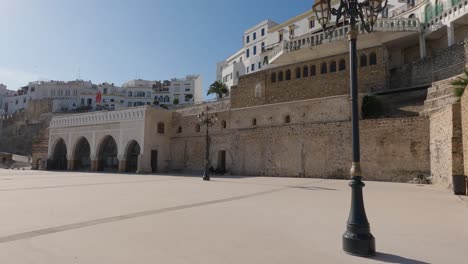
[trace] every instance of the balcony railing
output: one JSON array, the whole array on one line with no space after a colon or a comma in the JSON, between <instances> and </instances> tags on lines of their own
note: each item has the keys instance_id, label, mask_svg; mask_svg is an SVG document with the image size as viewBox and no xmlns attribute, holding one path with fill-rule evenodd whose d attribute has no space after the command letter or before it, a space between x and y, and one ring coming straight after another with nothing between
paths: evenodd
<instances>
[{"instance_id":1,"label":"balcony railing","mask_svg":"<svg viewBox=\"0 0 468 264\"><path fill-rule=\"evenodd\" d=\"M423 30L425 30L425 33L429 33L437 29L442 25L446 24L468 13L468 0L463 0L465 1L460 1L449 8L445 10L444 10L435 16L433 17L423 25Z\"/></svg>"},{"instance_id":2,"label":"balcony railing","mask_svg":"<svg viewBox=\"0 0 468 264\"><path fill-rule=\"evenodd\" d=\"M321 32L318 33L305 35L291 40L287 42L284 48L288 51L294 51L306 47L311 47L322 44L325 42L331 42L347 38L347 34L350 29L350 25L346 25L336 29L331 35ZM420 32L420 26L419 19L415 18L392 18L390 19L382 19L378 20L374 27L374 31L389 32ZM367 34L362 24L358 22L358 28L361 34Z\"/></svg>"}]
</instances>

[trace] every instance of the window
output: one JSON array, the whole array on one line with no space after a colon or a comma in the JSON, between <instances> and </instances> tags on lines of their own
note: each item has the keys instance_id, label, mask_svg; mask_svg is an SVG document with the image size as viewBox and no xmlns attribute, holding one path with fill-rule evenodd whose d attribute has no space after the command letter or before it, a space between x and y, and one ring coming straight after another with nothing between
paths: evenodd
<instances>
[{"instance_id":1,"label":"window","mask_svg":"<svg viewBox=\"0 0 468 264\"><path fill-rule=\"evenodd\" d=\"M226 129L227 127L227 123L224 119L221 123L221 125L222 129Z\"/></svg>"},{"instance_id":2,"label":"window","mask_svg":"<svg viewBox=\"0 0 468 264\"><path fill-rule=\"evenodd\" d=\"M291 118L290 115L287 115L285 118L285 123L288 124L291 122Z\"/></svg>"},{"instance_id":3,"label":"window","mask_svg":"<svg viewBox=\"0 0 468 264\"><path fill-rule=\"evenodd\" d=\"M340 59L339 66L339 71L344 71L346 68L346 63L344 59L342 59L341 61Z\"/></svg>"},{"instance_id":4,"label":"window","mask_svg":"<svg viewBox=\"0 0 468 264\"><path fill-rule=\"evenodd\" d=\"M87 99L87 105L92 105L92 99Z\"/></svg>"},{"instance_id":5,"label":"window","mask_svg":"<svg viewBox=\"0 0 468 264\"><path fill-rule=\"evenodd\" d=\"M26 98L23 98L23 104L26 103Z\"/></svg>"},{"instance_id":6,"label":"window","mask_svg":"<svg viewBox=\"0 0 468 264\"><path fill-rule=\"evenodd\" d=\"M257 48L255 45L253 48L253 55L256 55L257 53Z\"/></svg>"},{"instance_id":7,"label":"window","mask_svg":"<svg viewBox=\"0 0 468 264\"><path fill-rule=\"evenodd\" d=\"M246 57L249 58L250 56L250 51L248 48L246 51Z\"/></svg>"},{"instance_id":8,"label":"window","mask_svg":"<svg viewBox=\"0 0 468 264\"><path fill-rule=\"evenodd\" d=\"M261 51L264 52L265 50L265 42L262 42L261 45Z\"/></svg>"},{"instance_id":9,"label":"window","mask_svg":"<svg viewBox=\"0 0 468 264\"><path fill-rule=\"evenodd\" d=\"M372 65L376 65L377 63L377 57L375 52L372 52L369 56L369 64Z\"/></svg>"},{"instance_id":10,"label":"window","mask_svg":"<svg viewBox=\"0 0 468 264\"><path fill-rule=\"evenodd\" d=\"M264 36L265 34L265 30L263 27L261 30L261 36Z\"/></svg>"},{"instance_id":11,"label":"window","mask_svg":"<svg viewBox=\"0 0 468 264\"><path fill-rule=\"evenodd\" d=\"M85 99L83 97L81 100L81 105L85 105Z\"/></svg>"},{"instance_id":12,"label":"window","mask_svg":"<svg viewBox=\"0 0 468 264\"><path fill-rule=\"evenodd\" d=\"M279 32L279 42L282 42L283 40L283 33L281 32Z\"/></svg>"},{"instance_id":13,"label":"window","mask_svg":"<svg viewBox=\"0 0 468 264\"><path fill-rule=\"evenodd\" d=\"M252 72L255 71L255 64L251 64L251 70Z\"/></svg>"},{"instance_id":14,"label":"window","mask_svg":"<svg viewBox=\"0 0 468 264\"><path fill-rule=\"evenodd\" d=\"M294 36L294 25L291 25L289 28L289 36L292 37Z\"/></svg>"},{"instance_id":15,"label":"window","mask_svg":"<svg viewBox=\"0 0 468 264\"><path fill-rule=\"evenodd\" d=\"M197 133L201 131L201 127L200 124L196 124L195 131L196 133L197 131Z\"/></svg>"},{"instance_id":16,"label":"window","mask_svg":"<svg viewBox=\"0 0 468 264\"><path fill-rule=\"evenodd\" d=\"M103 89L103 94L107 94L108 93L108 89L106 88Z\"/></svg>"},{"instance_id":17,"label":"window","mask_svg":"<svg viewBox=\"0 0 468 264\"><path fill-rule=\"evenodd\" d=\"M179 133L182 133L182 128L183 127L179 126L177 132L177 133L181 134Z\"/></svg>"},{"instance_id":18,"label":"window","mask_svg":"<svg viewBox=\"0 0 468 264\"><path fill-rule=\"evenodd\" d=\"M296 79L300 79L301 77L301 68L297 67L299 68L296 68Z\"/></svg>"},{"instance_id":19,"label":"window","mask_svg":"<svg viewBox=\"0 0 468 264\"><path fill-rule=\"evenodd\" d=\"M303 77L308 77L309 75L309 68L306 66L304 66L303 69Z\"/></svg>"},{"instance_id":20,"label":"window","mask_svg":"<svg viewBox=\"0 0 468 264\"><path fill-rule=\"evenodd\" d=\"M311 19L309 22L309 28L312 29L315 25L315 20Z\"/></svg>"},{"instance_id":21,"label":"window","mask_svg":"<svg viewBox=\"0 0 468 264\"><path fill-rule=\"evenodd\" d=\"M337 66L335 61L332 61L330 64L330 72L336 72L337 70Z\"/></svg>"},{"instance_id":22,"label":"window","mask_svg":"<svg viewBox=\"0 0 468 264\"><path fill-rule=\"evenodd\" d=\"M286 70L286 75L285 79L287 80L291 80L291 72L288 68L288 70Z\"/></svg>"},{"instance_id":23,"label":"window","mask_svg":"<svg viewBox=\"0 0 468 264\"><path fill-rule=\"evenodd\" d=\"M110 101L111 103L115 102L114 98L111 98Z\"/></svg>"},{"instance_id":24,"label":"window","mask_svg":"<svg viewBox=\"0 0 468 264\"><path fill-rule=\"evenodd\" d=\"M276 73L272 73L271 76L271 83L276 83Z\"/></svg>"},{"instance_id":25,"label":"window","mask_svg":"<svg viewBox=\"0 0 468 264\"><path fill-rule=\"evenodd\" d=\"M256 32L254 32L253 35L253 40L256 40Z\"/></svg>"},{"instance_id":26,"label":"window","mask_svg":"<svg viewBox=\"0 0 468 264\"><path fill-rule=\"evenodd\" d=\"M310 70L310 74L311 76L315 76L316 74L316 66L314 65L312 65Z\"/></svg>"},{"instance_id":27,"label":"window","mask_svg":"<svg viewBox=\"0 0 468 264\"><path fill-rule=\"evenodd\" d=\"M246 39L246 43L249 43L250 41L250 36L247 36Z\"/></svg>"},{"instance_id":28,"label":"window","mask_svg":"<svg viewBox=\"0 0 468 264\"><path fill-rule=\"evenodd\" d=\"M249 73L249 67L246 67L246 73Z\"/></svg>"},{"instance_id":29,"label":"window","mask_svg":"<svg viewBox=\"0 0 468 264\"><path fill-rule=\"evenodd\" d=\"M256 126L257 124L257 119L255 118L253 119L252 120L252 126Z\"/></svg>"},{"instance_id":30,"label":"window","mask_svg":"<svg viewBox=\"0 0 468 264\"><path fill-rule=\"evenodd\" d=\"M133 95L133 94L130 90L128 93L128 97L132 97Z\"/></svg>"},{"instance_id":31,"label":"window","mask_svg":"<svg viewBox=\"0 0 468 264\"><path fill-rule=\"evenodd\" d=\"M326 63L322 63L321 66L321 74L326 74L327 72L327 64Z\"/></svg>"},{"instance_id":32,"label":"window","mask_svg":"<svg viewBox=\"0 0 468 264\"><path fill-rule=\"evenodd\" d=\"M367 56L364 54L360 56L360 67L364 67L367 66Z\"/></svg>"},{"instance_id":33,"label":"window","mask_svg":"<svg viewBox=\"0 0 468 264\"><path fill-rule=\"evenodd\" d=\"M258 62L258 68L260 71L261 67L261 62Z\"/></svg>"},{"instance_id":34,"label":"window","mask_svg":"<svg viewBox=\"0 0 468 264\"><path fill-rule=\"evenodd\" d=\"M278 74L278 81L280 82L284 80L284 75L282 71L281 70Z\"/></svg>"},{"instance_id":35,"label":"window","mask_svg":"<svg viewBox=\"0 0 468 264\"><path fill-rule=\"evenodd\" d=\"M158 124L158 134L164 134L164 123L160 122Z\"/></svg>"}]
</instances>

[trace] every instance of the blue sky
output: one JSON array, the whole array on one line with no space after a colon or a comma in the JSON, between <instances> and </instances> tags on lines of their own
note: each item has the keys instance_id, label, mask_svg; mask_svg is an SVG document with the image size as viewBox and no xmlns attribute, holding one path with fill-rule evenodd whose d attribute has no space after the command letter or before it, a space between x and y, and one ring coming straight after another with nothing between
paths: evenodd
<instances>
[{"instance_id":1,"label":"blue sky","mask_svg":"<svg viewBox=\"0 0 468 264\"><path fill-rule=\"evenodd\" d=\"M174 77L182 77L188 74L202 74L205 88L215 80L216 62L221 61L239 49L242 44L242 35L245 30L265 19L271 19L280 23L311 8L312 1L222 0L52 0L0 0L0 82L15 90L29 81L40 79L67 80L77 79L80 73L81 78L98 83L106 81L119 85L128 80L136 78L156 80Z\"/></svg>"}]
</instances>

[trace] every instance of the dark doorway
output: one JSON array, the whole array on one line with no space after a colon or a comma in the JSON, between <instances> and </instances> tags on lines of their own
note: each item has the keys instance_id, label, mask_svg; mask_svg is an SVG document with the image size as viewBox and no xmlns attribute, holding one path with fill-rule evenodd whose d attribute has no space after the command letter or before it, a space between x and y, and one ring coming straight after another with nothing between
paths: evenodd
<instances>
[{"instance_id":1,"label":"dark doorway","mask_svg":"<svg viewBox=\"0 0 468 264\"><path fill-rule=\"evenodd\" d=\"M132 141L129 146L127 150L126 157L126 172L132 173L136 173L138 169L138 158L140 154L140 148L139 144L135 141Z\"/></svg>"},{"instance_id":2,"label":"dark doorway","mask_svg":"<svg viewBox=\"0 0 468 264\"><path fill-rule=\"evenodd\" d=\"M117 148L116 142L112 136L108 136L103 140L98 153L98 171L109 172L117 172L118 170Z\"/></svg>"},{"instance_id":3,"label":"dark doorway","mask_svg":"<svg viewBox=\"0 0 468 264\"><path fill-rule=\"evenodd\" d=\"M74 166L76 166L72 169L79 171L90 171L91 169L90 148L89 141L85 138L81 138L75 148L74 158L75 162Z\"/></svg>"},{"instance_id":4,"label":"dark doorway","mask_svg":"<svg viewBox=\"0 0 468 264\"><path fill-rule=\"evenodd\" d=\"M156 150L152 150L151 153L151 163L152 173L157 173L158 171L158 151Z\"/></svg>"},{"instance_id":5,"label":"dark doorway","mask_svg":"<svg viewBox=\"0 0 468 264\"><path fill-rule=\"evenodd\" d=\"M54 149L51 170L55 170L60 171L67 170L67 149L65 143L63 139L60 139L56 144Z\"/></svg>"},{"instance_id":6,"label":"dark doorway","mask_svg":"<svg viewBox=\"0 0 468 264\"><path fill-rule=\"evenodd\" d=\"M221 172L226 172L226 151L222 150L218 152L218 160L217 169Z\"/></svg>"}]
</instances>

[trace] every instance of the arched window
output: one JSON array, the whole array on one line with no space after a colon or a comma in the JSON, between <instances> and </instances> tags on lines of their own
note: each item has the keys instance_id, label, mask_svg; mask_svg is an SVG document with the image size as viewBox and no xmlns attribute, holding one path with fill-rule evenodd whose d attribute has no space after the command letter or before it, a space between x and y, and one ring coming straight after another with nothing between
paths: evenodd
<instances>
[{"instance_id":1,"label":"arched window","mask_svg":"<svg viewBox=\"0 0 468 264\"><path fill-rule=\"evenodd\" d=\"M299 68L296 68L296 79L300 79L301 77L301 68L297 67Z\"/></svg>"},{"instance_id":2,"label":"arched window","mask_svg":"<svg viewBox=\"0 0 468 264\"><path fill-rule=\"evenodd\" d=\"M276 73L274 72L272 73L271 74L271 83L275 83L276 81Z\"/></svg>"},{"instance_id":3,"label":"arched window","mask_svg":"<svg viewBox=\"0 0 468 264\"><path fill-rule=\"evenodd\" d=\"M344 59L342 59L341 61L340 59L339 66L339 71L342 71L346 69L346 63Z\"/></svg>"},{"instance_id":4,"label":"arched window","mask_svg":"<svg viewBox=\"0 0 468 264\"><path fill-rule=\"evenodd\" d=\"M316 74L316 66L314 65L312 65L310 70L310 74L311 76L315 76Z\"/></svg>"},{"instance_id":5,"label":"arched window","mask_svg":"<svg viewBox=\"0 0 468 264\"><path fill-rule=\"evenodd\" d=\"M177 133L181 134L179 133L182 133L182 128L183 127L179 126L177 132Z\"/></svg>"},{"instance_id":6,"label":"arched window","mask_svg":"<svg viewBox=\"0 0 468 264\"><path fill-rule=\"evenodd\" d=\"M286 70L286 74L285 79L287 80L291 80L291 70L287 69L289 70Z\"/></svg>"},{"instance_id":7,"label":"arched window","mask_svg":"<svg viewBox=\"0 0 468 264\"><path fill-rule=\"evenodd\" d=\"M228 128L227 127L227 123L224 119L221 123L221 127L224 129Z\"/></svg>"},{"instance_id":8,"label":"arched window","mask_svg":"<svg viewBox=\"0 0 468 264\"><path fill-rule=\"evenodd\" d=\"M366 67L367 65L367 56L364 54L360 56L360 67Z\"/></svg>"},{"instance_id":9,"label":"arched window","mask_svg":"<svg viewBox=\"0 0 468 264\"><path fill-rule=\"evenodd\" d=\"M321 66L321 74L326 74L327 72L327 64L326 63L322 63Z\"/></svg>"},{"instance_id":10,"label":"arched window","mask_svg":"<svg viewBox=\"0 0 468 264\"><path fill-rule=\"evenodd\" d=\"M303 77L308 77L309 75L309 68L306 66L304 66L303 69Z\"/></svg>"},{"instance_id":11,"label":"arched window","mask_svg":"<svg viewBox=\"0 0 468 264\"><path fill-rule=\"evenodd\" d=\"M332 61L330 64L330 72L336 72L337 70L337 66L335 61Z\"/></svg>"},{"instance_id":12,"label":"arched window","mask_svg":"<svg viewBox=\"0 0 468 264\"><path fill-rule=\"evenodd\" d=\"M377 63L377 57L375 52L371 52L373 53L370 53L369 58L369 64L372 65L376 65Z\"/></svg>"},{"instance_id":13,"label":"arched window","mask_svg":"<svg viewBox=\"0 0 468 264\"><path fill-rule=\"evenodd\" d=\"M252 126L256 126L257 124L257 120L258 119L254 118L252 120Z\"/></svg>"},{"instance_id":14,"label":"arched window","mask_svg":"<svg viewBox=\"0 0 468 264\"><path fill-rule=\"evenodd\" d=\"M196 124L195 132L197 132L197 133L201 131L201 127L200 124Z\"/></svg>"},{"instance_id":15,"label":"arched window","mask_svg":"<svg viewBox=\"0 0 468 264\"><path fill-rule=\"evenodd\" d=\"M165 124L163 122L159 122L157 125L157 130L158 134L164 134L165 132Z\"/></svg>"},{"instance_id":16,"label":"arched window","mask_svg":"<svg viewBox=\"0 0 468 264\"><path fill-rule=\"evenodd\" d=\"M425 6L424 13L425 23L429 23L430 21L433 17L434 16L433 9L431 2L430 2Z\"/></svg>"},{"instance_id":17,"label":"arched window","mask_svg":"<svg viewBox=\"0 0 468 264\"><path fill-rule=\"evenodd\" d=\"M290 115L287 115L285 118L285 123L288 124L291 122L291 118Z\"/></svg>"},{"instance_id":18,"label":"arched window","mask_svg":"<svg viewBox=\"0 0 468 264\"><path fill-rule=\"evenodd\" d=\"M280 82L284 80L284 76L282 71L281 70L278 74L278 81Z\"/></svg>"}]
</instances>

